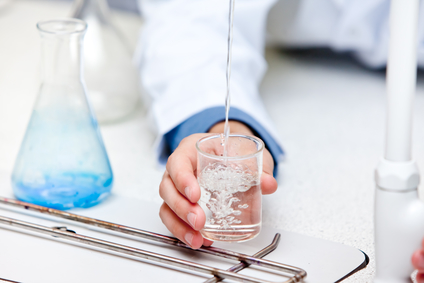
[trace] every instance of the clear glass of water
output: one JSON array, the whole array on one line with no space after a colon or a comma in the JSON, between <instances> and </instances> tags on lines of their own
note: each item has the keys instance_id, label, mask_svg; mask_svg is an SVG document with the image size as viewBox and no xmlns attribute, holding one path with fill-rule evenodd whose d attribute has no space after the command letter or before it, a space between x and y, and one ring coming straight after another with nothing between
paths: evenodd
<instances>
[{"instance_id":1,"label":"clear glass of water","mask_svg":"<svg viewBox=\"0 0 424 283\"><path fill-rule=\"evenodd\" d=\"M231 134L228 139L227 146L227 155L224 157L224 136L219 134L201 138L196 145L198 154L197 171L197 177L201 190L201 197L199 203L206 215L206 223L201 232L204 238L214 241L241 242L253 239L258 235L261 229L262 196L261 191L261 178L263 163L263 154L264 144L259 138L238 134Z\"/></svg>"}]
</instances>

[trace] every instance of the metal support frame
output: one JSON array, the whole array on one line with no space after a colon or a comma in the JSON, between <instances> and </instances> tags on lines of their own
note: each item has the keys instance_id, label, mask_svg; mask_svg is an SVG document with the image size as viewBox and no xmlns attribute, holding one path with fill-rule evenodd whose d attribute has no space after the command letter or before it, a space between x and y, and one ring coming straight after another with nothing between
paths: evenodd
<instances>
[{"instance_id":1,"label":"metal support frame","mask_svg":"<svg viewBox=\"0 0 424 283\"><path fill-rule=\"evenodd\" d=\"M228 270L224 270L148 251L79 234L60 227L48 227L11 218L0 216L0 224L9 225L15 227L45 234L64 239L129 255L192 271L213 275L214 277L207 280L208 283L214 282L218 282L226 278L237 281L256 283L272 283L269 281L235 273L251 265L255 265L263 269L270 269L282 272L281 276L290 279L279 282L290 283L301 282L306 276L306 272L300 268L276 262L263 259L262 258L277 248L280 237L280 234L276 234L272 243L262 250L252 256L214 247L202 247L195 251L211 255L233 260L240 262ZM3 197L0 197L0 204L16 207L49 215L110 230L143 238L149 240L183 248L193 250L188 246L176 238L139 229L96 219L82 216L68 212L49 208Z\"/></svg>"}]
</instances>

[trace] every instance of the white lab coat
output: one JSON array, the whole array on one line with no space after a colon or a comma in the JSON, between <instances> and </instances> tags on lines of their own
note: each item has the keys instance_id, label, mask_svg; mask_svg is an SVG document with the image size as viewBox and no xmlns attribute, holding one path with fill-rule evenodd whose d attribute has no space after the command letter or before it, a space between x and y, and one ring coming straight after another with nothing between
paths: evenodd
<instances>
[{"instance_id":1,"label":"white lab coat","mask_svg":"<svg viewBox=\"0 0 424 283\"><path fill-rule=\"evenodd\" d=\"M387 55L389 0L235 0L235 7L233 54L231 80L231 105L240 109L253 116L278 141L277 134L259 96L258 87L266 70L266 63L263 56L265 39L270 43L293 47L328 47L338 51L350 51L362 62L371 67L381 67L385 65ZM144 86L152 98L150 113L159 137L159 152L163 149L163 135L191 116L209 107L224 105L226 90L225 70L226 66L228 26L229 0L139 0L142 13L147 21L140 41L137 59L141 72L141 78ZM424 65L424 48L419 48L419 64ZM424 25L420 24L420 39L424 34ZM266 32L268 24L268 38Z\"/></svg>"},{"instance_id":2,"label":"white lab coat","mask_svg":"<svg viewBox=\"0 0 424 283\"><path fill-rule=\"evenodd\" d=\"M152 98L150 113L159 137L159 152L163 149L163 135L194 114L211 107L224 105L226 92L226 67L229 1L219 0L147 0L141 2L142 12L145 17L146 22L140 42L140 57L136 59L140 67L143 85ZM269 8L274 4L275 0L255 0L243 1L236 1L234 28L234 34L231 82L231 105L249 114L266 128L273 137L277 138L276 132L259 96L258 87L266 70L266 63L263 55L265 38L266 20Z\"/></svg>"}]
</instances>

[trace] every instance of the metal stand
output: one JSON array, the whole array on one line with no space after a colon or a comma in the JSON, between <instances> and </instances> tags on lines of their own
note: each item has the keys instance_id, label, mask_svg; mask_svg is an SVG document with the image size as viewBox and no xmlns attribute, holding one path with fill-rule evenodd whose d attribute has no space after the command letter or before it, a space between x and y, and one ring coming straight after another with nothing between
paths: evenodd
<instances>
[{"instance_id":1,"label":"metal stand","mask_svg":"<svg viewBox=\"0 0 424 283\"><path fill-rule=\"evenodd\" d=\"M188 261L119 244L75 233L65 227L47 227L6 217L0 216L0 224L10 225L11 226L45 234L64 239L129 255L171 266L202 273L210 274L215 276L205 282L218 282L224 279L228 279L245 282L265 283L270 282L265 280L248 276L235 273L251 265L255 265L263 269L269 269L280 272L282 277L290 279L281 282L288 283L301 282L306 277L306 273L303 269L280 263L261 259L265 256L277 248L280 237L280 235L276 234L272 243L261 251L252 256L213 247L202 247L194 252L200 252L241 262L234 266L227 271ZM0 204L16 207L78 222L138 237L187 249L193 250L182 242L175 238L135 228L91 218L67 212L44 207L11 199L0 197Z\"/></svg>"}]
</instances>

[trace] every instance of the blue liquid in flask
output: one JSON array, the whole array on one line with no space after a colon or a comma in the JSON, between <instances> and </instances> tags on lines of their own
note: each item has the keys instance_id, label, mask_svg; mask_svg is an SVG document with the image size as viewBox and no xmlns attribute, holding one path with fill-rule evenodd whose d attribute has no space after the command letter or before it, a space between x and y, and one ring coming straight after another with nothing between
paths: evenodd
<instances>
[{"instance_id":1,"label":"blue liquid in flask","mask_svg":"<svg viewBox=\"0 0 424 283\"><path fill-rule=\"evenodd\" d=\"M43 79L30 121L17 158L12 176L12 184L15 195L18 199L28 202L57 209L68 209L76 207L89 207L98 203L109 195L113 184L113 176L109 160L102 139L97 122L89 105L81 78L81 47L86 25L83 21L72 19L41 22L37 25L42 37L42 51Z\"/></svg>"}]
</instances>

